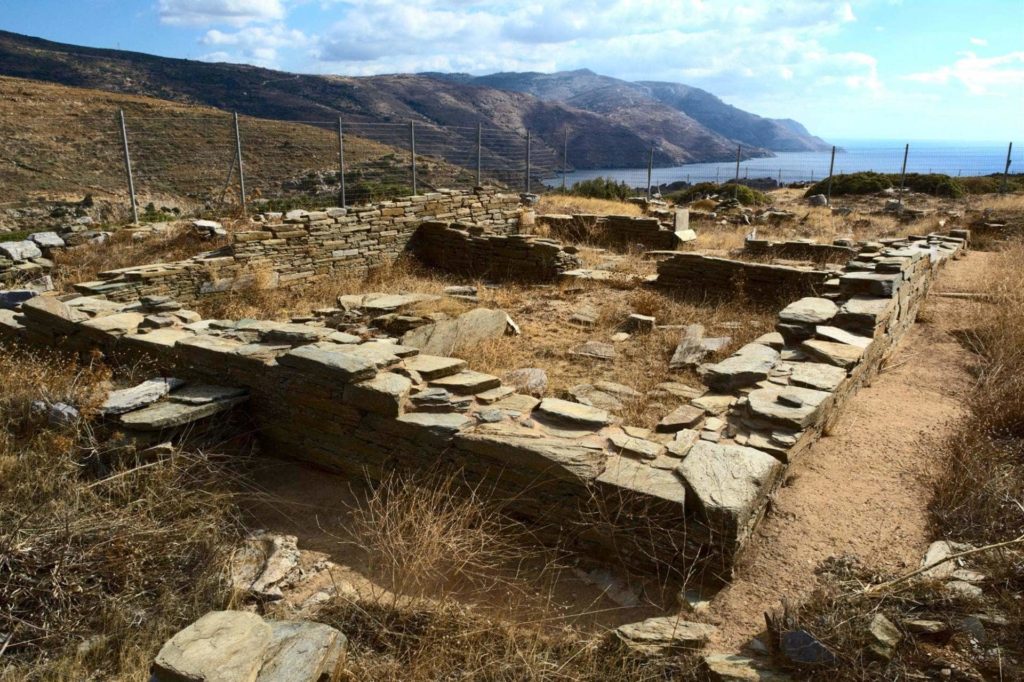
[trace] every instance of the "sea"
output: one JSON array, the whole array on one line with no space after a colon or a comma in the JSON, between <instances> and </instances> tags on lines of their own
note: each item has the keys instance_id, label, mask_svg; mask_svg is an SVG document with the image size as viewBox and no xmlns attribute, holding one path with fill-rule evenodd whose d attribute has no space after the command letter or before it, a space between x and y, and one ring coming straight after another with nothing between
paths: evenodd
<instances>
[{"instance_id":1,"label":"sea","mask_svg":"<svg viewBox=\"0 0 1024 682\"><path fill-rule=\"evenodd\" d=\"M1004 171L1010 146L1008 142L971 142L920 140L907 142L891 140L835 140L834 174L868 171L900 173L906 155L906 172L911 173L941 173L953 176L987 175ZM692 184L705 181L724 182L737 177L748 179L769 178L782 184L819 180L828 176L832 160L830 151L820 152L777 152L773 157L742 160L737 168L736 160L656 168L651 171L651 185L659 186L682 181ZM635 187L646 187L648 168L639 168L579 170L565 173L564 184L570 188L576 182L602 177L624 182ZM1024 172L1024 143L1012 147L1010 172ZM551 187L563 186L563 174L558 170L544 181Z\"/></svg>"}]
</instances>

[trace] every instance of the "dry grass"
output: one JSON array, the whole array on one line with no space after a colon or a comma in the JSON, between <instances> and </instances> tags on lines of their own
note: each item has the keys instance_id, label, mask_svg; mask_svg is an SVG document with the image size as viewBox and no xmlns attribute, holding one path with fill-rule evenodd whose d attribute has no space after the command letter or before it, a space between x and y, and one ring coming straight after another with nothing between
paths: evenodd
<instances>
[{"instance_id":1,"label":"dry grass","mask_svg":"<svg viewBox=\"0 0 1024 682\"><path fill-rule=\"evenodd\" d=\"M105 244L87 244L55 252L54 259L55 266L52 272L57 289L70 289L72 284L94 280L100 272L134 266L187 259L200 253L222 246L227 243L226 237L220 240L202 240L183 224L172 226L166 234L155 234L141 240L134 239L131 233L123 231L113 232Z\"/></svg>"},{"instance_id":2,"label":"dry grass","mask_svg":"<svg viewBox=\"0 0 1024 682\"><path fill-rule=\"evenodd\" d=\"M637 204L619 201L575 196L570 195L544 194L540 198L535 210L538 215L549 214L584 214L607 215L634 216L642 215L643 211Z\"/></svg>"},{"instance_id":3,"label":"dry grass","mask_svg":"<svg viewBox=\"0 0 1024 682\"><path fill-rule=\"evenodd\" d=\"M4 633L2 680L143 679L159 643L206 610L223 605L228 595L219 571L234 533L231 499L226 495L224 467L214 456L182 453L170 459L142 462L115 449L109 437L90 417L111 373L100 365L83 365L55 353L33 354L7 347L0 357L0 382L6 387L0 399L0 481L0 632ZM85 417L72 425L54 426L33 415L31 404L35 400L62 401L78 406Z\"/></svg>"}]
</instances>

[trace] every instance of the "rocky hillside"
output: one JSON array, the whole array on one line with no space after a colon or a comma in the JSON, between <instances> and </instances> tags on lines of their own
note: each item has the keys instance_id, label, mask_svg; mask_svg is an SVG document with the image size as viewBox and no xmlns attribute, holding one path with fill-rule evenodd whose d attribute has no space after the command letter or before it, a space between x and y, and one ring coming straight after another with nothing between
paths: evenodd
<instances>
[{"instance_id":1,"label":"rocky hillside","mask_svg":"<svg viewBox=\"0 0 1024 682\"><path fill-rule=\"evenodd\" d=\"M546 101L558 101L587 110L611 115L620 122L637 130L648 130L652 121L668 140L681 139L699 129L710 132L734 150L736 143L772 151L815 151L829 149L829 144L811 134L798 122L788 119L768 119L731 106L707 91L677 83L650 81L630 82L597 74L585 69L548 74L538 73L499 73L475 78L461 74L456 77L460 82L531 94ZM440 74L430 74L435 77L446 77Z\"/></svg>"},{"instance_id":2,"label":"rocky hillside","mask_svg":"<svg viewBox=\"0 0 1024 682\"><path fill-rule=\"evenodd\" d=\"M382 122L418 121L439 126L466 126L465 131L454 130L444 144L458 149L474 143L476 124L506 135L490 152L511 167L522 164L522 151L514 136L529 129L534 135L534 156L560 166L563 137L569 131L569 165L578 169L646 166L652 145L657 166L732 158L737 139L747 147L744 157L770 155L770 146L713 129L698 117L651 97L648 87L580 71L563 74L500 74L479 78L430 74L377 76L361 78L292 74L251 66L165 58L138 53L73 46L0 31L0 74L215 107L256 117L295 121L329 121L341 116L347 121ZM785 127L735 109L752 120L768 122L768 129L786 131ZM365 135L383 142L394 143L382 133L368 130ZM762 135L766 140L787 137L780 133ZM788 138L802 137L790 131Z\"/></svg>"}]
</instances>

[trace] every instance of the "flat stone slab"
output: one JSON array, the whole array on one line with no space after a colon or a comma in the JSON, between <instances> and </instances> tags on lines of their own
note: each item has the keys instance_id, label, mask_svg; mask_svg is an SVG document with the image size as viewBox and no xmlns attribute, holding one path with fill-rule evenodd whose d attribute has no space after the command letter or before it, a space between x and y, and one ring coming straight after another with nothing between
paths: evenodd
<instances>
[{"instance_id":1,"label":"flat stone slab","mask_svg":"<svg viewBox=\"0 0 1024 682\"><path fill-rule=\"evenodd\" d=\"M753 385L767 378L769 372L780 359L779 352L768 346L752 343L744 346L733 355L718 363L704 366L703 380L710 387L718 391L729 392L739 388Z\"/></svg>"},{"instance_id":2,"label":"flat stone slab","mask_svg":"<svg viewBox=\"0 0 1024 682\"><path fill-rule=\"evenodd\" d=\"M358 306L369 312L391 312L417 303L432 302L440 300L440 296L428 294L387 294L378 296L368 295L364 296Z\"/></svg>"},{"instance_id":3,"label":"flat stone slab","mask_svg":"<svg viewBox=\"0 0 1024 682\"><path fill-rule=\"evenodd\" d=\"M823 362L847 369L851 368L857 364L863 356L864 352L863 348L842 343L817 339L810 339L801 343L800 347L808 356Z\"/></svg>"},{"instance_id":4,"label":"flat stone slab","mask_svg":"<svg viewBox=\"0 0 1024 682\"><path fill-rule=\"evenodd\" d=\"M865 350L871 345L873 339L869 337L857 335L843 329L837 327L825 325L823 326L819 325L815 329L816 336L823 340L846 344Z\"/></svg>"},{"instance_id":5,"label":"flat stone slab","mask_svg":"<svg viewBox=\"0 0 1024 682\"><path fill-rule=\"evenodd\" d=\"M505 411L518 412L522 414L529 414L539 405L540 399L530 395L519 393L515 393L499 400L492 405L493 408Z\"/></svg>"},{"instance_id":6,"label":"flat stone slab","mask_svg":"<svg viewBox=\"0 0 1024 682\"><path fill-rule=\"evenodd\" d=\"M424 353L448 356L463 348L469 348L489 339L500 338L510 331L510 319L506 311L483 308L478 308L467 312L454 319L444 320L435 323L423 325L404 334L402 338L403 345L415 347Z\"/></svg>"},{"instance_id":7,"label":"flat stone slab","mask_svg":"<svg viewBox=\"0 0 1024 682\"><path fill-rule=\"evenodd\" d=\"M162 377L148 380L130 388L112 391L100 408L100 413L104 415L119 415L148 406L166 395L171 391L182 386L185 382L179 379Z\"/></svg>"},{"instance_id":8,"label":"flat stone slab","mask_svg":"<svg viewBox=\"0 0 1024 682\"><path fill-rule=\"evenodd\" d=\"M225 400L195 405L170 401L159 402L139 410L120 415L119 420L124 427L132 430L153 431L183 426L225 411L247 400L249 396L244 396Z\"/></svg>"},{"instance_id":9,"label":"flat stone slab","mask_svg":"<svg viewBox=\"0 0 1024 682\"><path fill-rule=\"evenodd\" d=\"M798 431L814 424L820 416L824 403L831 395L830 393L796 386L770 386L752 391L748 396L748 409L751 415L772 425ZM793 399L798 399L801 404L796 406Z\"/></svg>"},{"instance_id":10,"label":"flat stone slab","mask_svg":"<svg viewBox=\"0 0 1024 682\"><path fill-rule=\"evenodd\" d=\"M840 289L843 294L850 296L865 295L890 297L896 292L903 280L901 274L895 273L859 272L844 273L840 278Z\"/></svg>"},{"instance_id":11,"label":"flat stone slab","mask_svg":"<svg viewBox=\"0 0 1024 682\"><path fill-rule=\"evenodd\" d=\"M596 427L607 425L610 421L610 414L605 410L584 405L575 402L554 398L544 398L536 409L550 417Z\"/></svg>"},{"instance_id":12,"label":"flat stone slab","mask_svg":"<svg viewBox=\"0 0 1024 682\"><path fill-rule=\"evenodd\" d=\"M672 411L661 420L656 427L657 431L663 433L673 433L690 428L696 425L705 417L705 411L692 405L683 405Z\"/></svg>"},{"instance_id":13,"label":"flat stone slab","mask_svg":"<svg viewBox=\"0 0 1024 682\"><path fill-rule=\"evenodd\" d=\"M345 383L355 382L370 378L377 373L377 365L373 360L343 352L315 346L300 346L278 357L277 361L280 365L306 371L320 373ZM338 346L339 350L346 347Z\"/></svg>"},{"instance_id":14,"label":"flat stone slab","mask_svg":"<svg viewBox=\"0 0 1024 682\"><path fill-rule=\"evenodd\" d=\"M444 413L414 412L404 414L398 417L398 421L423 427L434 433L442 435L451 435L472 424L475 420L460 413Z\"/></svg>"},{"instance_id":15,"label":"flat stone slab","mask_svg":"<svg viewBox=\"0 0 1024 682\"><path fill-rule=\"evenodd\" d=\"M587 341L573 349L569 354L573 356L602 360L613 360L617 355L614 346L611 344L595 341Z\"/></svg>"},{"instance_id":16,"label":"flat stone slab","mask_svg":"<svg viewBox=\"0 0 1024 682\"><path fill-rule=\"evenodd\" d=\"M39 247L35 242L28 240L14 241L0 242L0 255L16 262L23 262L35 258L42 257L42 253Z\"/></svg>"},{"instance_id":17,"label":"flat stone slab","mask_svg":"<svg viewBox=\"0 0 1024 682\"><path fill-rule=\"evenodd\" d=\"M570 482L579 485L585 485L598 477L604 470L608 454L602 450L592 448L575 441L546 436L538 432L503 424L486 424L456 435L455 442L458 448L495 460L506 466L508 474L521 476L533 486L543 476Z\"/></svg>"},{"instance_id":18,"label":"flat stone slab","mask_svg":"<svg viewBox=\"0 0 1024 682\"><path fill-rule=\"evenodd\" d=\"M676 470L686 484L688 505L704 514L712 527L723 535L724 544L731 546L740 538L776 476L781 472L783 465L772 456L755 449L738 445L716 444L701 440L695 443Z\"/></svg>"},{"instance_id":19,"label":"flat stone slab","mask_svg":"<svg viewBox=\"0 0 1024 682\"><path fill-rule=\"evenodd\" d=\"M464 370L462 372L430 381L431 385L443 388L459 395L473 394L497 388L501 385L500 379L495 376L470 370Z\"/></svg>"},{"instance_id":20,"label":"flat stone slab","mask_svg":"<svg viewBox=\"0 0 1024 682\"><path fill-rule=\"evenodd\" d=\"M55 231L45 231L29 234L28 239L33 242L42 249L55 248L61 248L65 247L65 242Z\"/></svg>"},{"instance_id":21,"label":"flat stone slab","mask_svg":"<svg viewBox=\"0 0 1024 682\"><path fill-rule=\"evenodd\" d=\"M842 306L834 321L836 325L844 328L857 330L870 333L893 312L895 304L895 299L888 297L854 296L847 300Z\"/></svg>"},{"instance_id":22,"label":"flat stone slab","mask_svg":"<svg viewBox=\"0 0 1024 682\"><path fill-rule=\"evenodd\" d=\"M607 410L617 410L623 407L623 401L633 400L642 397L640 393L630 387L613 382L599 381L592 384L581 384L571 387L568 392L574 400L582 404Z\"/></svg>"},{"instance_id":23,"label":"flat stone slab","mask_svg":"<svg viewBox=\"0 0 1024 682\"><path fill-rule=\"evenodd\" d=\"M736 396L729 394L707 393L691 400L690 404L703 410L708 414L717 415L724 414L737 400Z\"/></svg>"},{"instance_id":24,"label":"flat stone slab","mask_svg":"<svg viewBox=\"0 0 1024 682\"><path fill-rule=\"evenodd\" d=\"M431 381L459 373L467 367L467 362L461 359L425 354L420 354L404 360L404 365L407 369L417 372L424 380Z\"/></svg>"},{"instance_id":25,"label":"flat stone slab","mask_svg":"<svg viewBox=\"0 0 1024 682\"><path fill-rule=\"evenodd\" d=\"M136 331L145 318L144 314L133 312L122 312L95 318L82 322L80 326L115 336L122 336Z\"/></svg>"},{"instance_id":26,"label":"flat stone slab","mask_svg":"<svg viewBox=\"0 0 1024 682\"><path fill-rule=\"evenodd\" d=\"M821 391L834 392L847 376L846 370L830 364L813 362L792 363L792 370L789 376L789 383L794 386L809 388Z\"/></svg>"},{"instance_id":27,"label":"flat stone slab","mask_svg":"<svg viewBox=\"0 0 1024 682\"><path fill-rule=\"evenodd\" d=\"M168 399L172 401L188 404L199 405L244 396L247 392L247 388L229 387L207 384L190 384L172 392Z\"/></svg>"},{"instance_id":28,"label":"flat stone slab","mask_svg":"<svg viewBox=\"0 0 1024 682\"><path fill-rule=\"evenodd\" d=\"M702 670L712 682L790 682L794 679L786 673L774 671L768 663L740 655L715 653L706 655L702 658Z\"/></svg>"},{"instance_id":29,"label":"flat stone slab","mask_svg":"<svg viewBox=\"0 0 1024 682\"><path fill-rule=\"evenodd\" d=\"M345 386L343 393L344 402L364 411L376 413L391 417L396 417L402 414L404 403L412 388L412 381L407 377L391 372L381 372L372 378L358 383L350 383Z\"/></svg>"},{"instance_id":30,"label":"flat stone slab","mask_svg":"<svg viewBox=\"0 0 1024 682\"><path fill-rule=\"evenodd\" d=\"M654 460L665 451L665 446L660 443L654 442L646 439L635 437L623 433L621 434L612 434L609 439L613 450L620 454L648 460Z\"/></svg>"},{"instance_id":31,"label":"flat stone slab","mask_svg":"<svg viewBox=\"0 0 1024 682\"><path fill-rule=\"evenodd\" d=\"M832 300L818 297L805 297L793 302L781 310L778 317L780 321L812 326L826 323L834 318L838 311L838 307Z\"/></svg>"},{"instance_id":32,"label":"flat stone slab","mask_svg":"<svg viewBox=\"0 0 1024 682\"><path fill-rule=\"evenodd\" d=\"M495 388L489 389L476 394L475 398L484 404L491 404L514 394L515 390L509 386L500 386Z\"/></svg>"},{"instance_id":33,"label":"flat stone slab","mask_svg":"<svg viewBox=\"0 0 1024 682\"><path fill-rule=\"evenodd\" d=\"M704 646L718 629L710 624L690 622L675 616L650 618L640 622L626 624L618 627L615 632L618 639L630 648L649 655L659 655L681 650L698 649Z\"/></svg>"},{"instance_id":34,"label":"flat stone slab","mask_svg":"<svg viewBox=\"0 0 1024 682\"><path fill-rule=\"evenodd\" d=\"M268 621L272 630L272 636L261 667L256 682L312 682L333 677L344 660L347 644L345 636L338 630L325 624L305 621Z\"/></svg>"}]
</instances>

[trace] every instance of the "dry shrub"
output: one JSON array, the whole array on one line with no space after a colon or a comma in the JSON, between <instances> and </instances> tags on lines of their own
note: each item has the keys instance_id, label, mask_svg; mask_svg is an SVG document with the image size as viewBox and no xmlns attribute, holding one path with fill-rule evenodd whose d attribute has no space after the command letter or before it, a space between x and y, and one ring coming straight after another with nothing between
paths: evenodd
<instances>
[{"instance_id":1,"label":"dry shrub","mask_svg":"<svg viewBox=\"0 0 1024 682\"><path fill-rule=\"evenodd\" d=\"M340 596L316 617L344 631L349 641L348 671L356 679L419 681L447 679L498 680L658 680L679 678L693 666L686 656L654 660L634 658L612 642L605 633L586 624L591 613L584 606L567 611L552 604L549 591L562 568L550 552L539 550L521 525L504 517L483 489L470 485L460 474L440 471L415 478L396 474L377 484L352 515L353 543L365 554L370 576L382 586L379 597L354 601Z\"/></svg>"},{"instance_id":2,"label":"dry shrub","mask_svg":"<svg viewBox=\"0 0 1024 682\"><path fill-rule=\"evenodd\" d=\"M546 194L541 196L535 210L538 215L549 214L587 214L637 216L642 215L642 209L637 204L619 201L567 195Z\"/></svg>"},{"instance_id":3,"label":"dry shrub","mask_svg":"<svg viewBox=\"0 0 1024 682\"><path fill-rule=\"evenodd\" d=\"M232 531L232 506L225 491L223 466L210 457L184 453L166 460L120 462L109 458L108 446L90 417L110 373L99 365L83 366L57 353L32 354L6 347L0 357L0 382L6 388L0 398L0 597L0 630L3 634L4 680L45 679L142 679L157 648L164 639L209 609L223 606L227 593L219 571ZM34 400L61 401L78 406L84 417L75 423L56 427L31 413Z\"/></svg>"}]
</instances>

